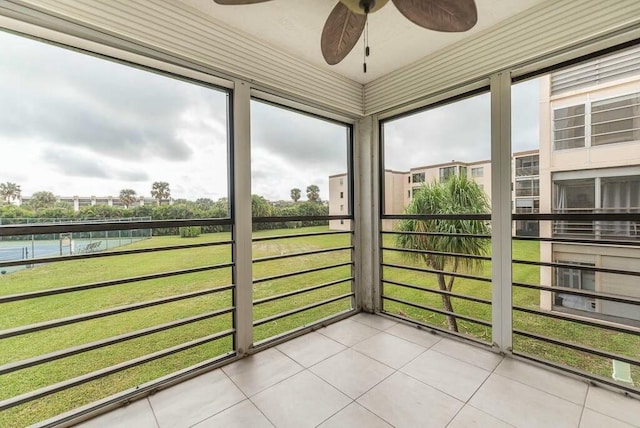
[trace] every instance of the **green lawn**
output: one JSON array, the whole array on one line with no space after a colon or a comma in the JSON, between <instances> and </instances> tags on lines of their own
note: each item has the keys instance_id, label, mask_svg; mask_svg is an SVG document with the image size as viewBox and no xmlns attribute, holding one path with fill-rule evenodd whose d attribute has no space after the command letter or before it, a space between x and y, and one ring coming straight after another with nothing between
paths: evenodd
<instances>
[{"instance_id":1,"label":"green lawn","mask_svg":"<svg viewBox=\"0 0 640 428\"><path fill-rule=\"evenodd\" d=\"M224 286L232 283L232 268L148 280L4 304L0 318L0 330L198 291ZM53 263L39 266L0 277L0 295L41 290L230 262L232 258L230 245ZM232 303L232 291L224 291L127 312L3 340L0 352L0 364L5 364L70 347L229 307ZM232 328L232 315L224 315L141 337L114 345L0 376L0 400L8 398L160 350ZM18 426L33 423L200 362L231 352L234 346L230 337L184 351L0 413L0 426ZM636 357L640 344L637 337L515 312L514 327ZM515 336L515 349L606 376L611 376L611 360L589 356ZM262 241L253 244L253 258L350 245L350 234L341 234ZM351 277L351 266L346 266L287 278L259 283L254 286L254 300L327 282ZM351 251L344 250L253 264L253 277L257 279L278 274L350 261ZM253 330L256 342L351 308L351 299L347 299L264 324ZM330 287L255 306L254 319L259 319L350 292L352 283L345 281ZM130 244L121 250L229 240L229 233L201 235L197 238L158 237ZM442 309L442 302L438 295L385 284L384 294ZM446 320L440 315L393 303L387 302L384 310L446 328ZM384 272L385 278L435 288L433 275L388 268ZM454 292L491 299L490 283L456 278ZM491 321L491 306L453 298L455 312ZM539 291L514 288L514 304L535 308L539 307ZM513 258L539 260L537 243L515 241ZM514 264L514 281L539 283L539 268ZM490 328L464 321L459 324L462 332L490 342ZM254 236L264 236L323 231L326 227L256 232ZM385 251L384 258L389 263L410 264L397 252ZM484 263L477 274L490 279L490 263ZM634 367L634 379L640 379L640 370Z\"/></svg>"}]
</instances>

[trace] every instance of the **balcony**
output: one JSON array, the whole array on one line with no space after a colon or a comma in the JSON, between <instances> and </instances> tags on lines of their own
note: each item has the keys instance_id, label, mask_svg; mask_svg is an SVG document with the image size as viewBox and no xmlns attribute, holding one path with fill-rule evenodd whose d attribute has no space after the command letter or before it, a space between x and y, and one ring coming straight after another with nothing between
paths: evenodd
<instances>
[{"instance_id":1,"label":"balcony","mask_svg":"<svg viewBox=\"0 0 640 428\"><path fill-rule=\"evenodd\" d=\"M638 215L640 212L640 208L634 207L630 208L598 208L587 210L580 208L572 209L554 210L554 214L580 214L595 215L600 214L609 215L608 219L590 221L588 220L558 220L553 222L553 236L575 236L599 239L626 240L636 240L640 238L640 221L638 221ZM620 220L616 219L616 215L620 215Z\"/></svg>"},{"instance_id":2,"label":"balcony","mask_svg":"<svg viewBox=\"0 0 640 428\"><path fill-rule=\"evenodd\" d=\"M639 426L640 402L562 375L458 341L417 329L383 317L362 313L205 374L83 423L81 427L126 426L145 427L183 426L206 427L220 426L229 427L344 427L348 426L377 427L402 426L459 427L480 426L503 427L538 427Z\"/></svg>"}]
</instances>

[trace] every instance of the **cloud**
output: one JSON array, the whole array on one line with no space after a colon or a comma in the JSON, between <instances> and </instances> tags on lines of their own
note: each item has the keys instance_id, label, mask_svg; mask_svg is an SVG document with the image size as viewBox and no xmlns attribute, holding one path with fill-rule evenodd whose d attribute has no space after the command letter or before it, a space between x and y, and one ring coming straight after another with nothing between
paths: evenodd
<instances>
[{"instance_id":1,"label":"cloud","mask_svg":"<svg viewBox=\"0 0 640 428\"><path fill-rule=\"evenodd\" d=\"M0 91L3 100L0 109L0 130L5 138L24 140L39 139L48 143L76 148L81 147L115 159L144 158L148 160L159 159L178 161L190 159L193 155L191 148L179 136L180 130L189 124L185 122L185 113L197 106L207 106L210 112L214 106L225 105L212 99L222 99L227 95L218 91L90 56L70 52L64 49L31 41L17 36L0 33L0 45L10 47L0 60ZM224 109L213 113L214 118L226 117Z\"/></svg>"}]
</instances>

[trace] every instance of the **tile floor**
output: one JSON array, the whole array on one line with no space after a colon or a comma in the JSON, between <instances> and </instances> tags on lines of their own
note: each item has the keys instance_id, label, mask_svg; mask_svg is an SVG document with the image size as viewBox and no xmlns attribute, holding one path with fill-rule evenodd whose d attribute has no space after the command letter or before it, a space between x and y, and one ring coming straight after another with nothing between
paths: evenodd
<instances>
[{"instance_id":1,"label":"tile floor","mask_svg":"<svg viewBox=\"0 0 640 428\"><path fill-rule=\"evenodd\" d=\"M479 348L435 335L375 315L360 314L183 383L84 423L82 427L198 427L323 427L442 427L455 428L478 427L640 427L640 402L537 367L500 356Z\"/></svg>"}]
</instances>

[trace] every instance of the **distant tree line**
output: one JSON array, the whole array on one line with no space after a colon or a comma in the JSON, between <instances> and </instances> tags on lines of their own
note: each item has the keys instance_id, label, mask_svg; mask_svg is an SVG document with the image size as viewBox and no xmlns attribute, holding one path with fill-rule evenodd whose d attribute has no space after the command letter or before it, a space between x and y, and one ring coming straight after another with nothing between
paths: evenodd
<instances>
[{"instance_id":1,"label":"distant tree line","mask_svg":"<svg viewBox=\"0 0 640 428\"><path fill-rule=\"evenodd\" d=\"M69 219L76 220L128 218L135 217L148 217L155 220L222 218L229 217L229 203L227 198L221 198L216 201L208 198L201 198L191 201L184 199L175 199L172 204L160 204L170 197L169 183L164 182L154 182L151 195L158 200L156 205L135 206L136 192L132 189L122 189L119 198L121 206L96 205L82 206L75 212L72 203L58 201L54 194L47 191L35 192L28 202L18 207L8 202L19 197L20 187L13 183L0 184L0 195L5 203L0 203L0 224L24 223L28 221L22 219ZM272 202L259 195L252 195L252 217L294 217L325 216L329 214L329 207L320 200L318 186L312 185L307 188L308 201L298 202L300 195L292 201L282 201ZM293 228L328 224L328 221L292 221L290 222L264 223L254 223L254 230ZM180 233L177 228L159 229L154 229L154 235L171 235ZM218 232L228 230L226 226L207 226L202 228L203 233Z\"/></svg>"}]
</instances>

